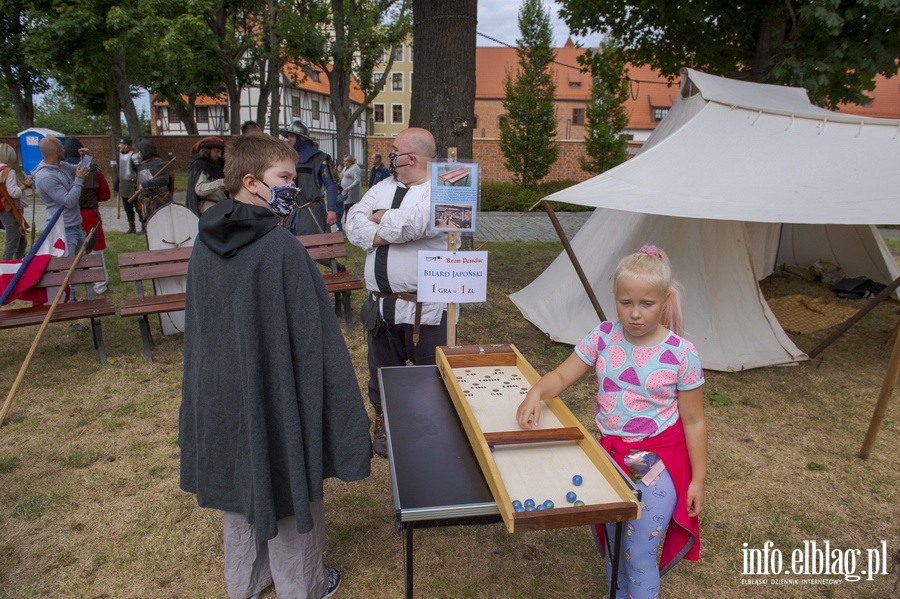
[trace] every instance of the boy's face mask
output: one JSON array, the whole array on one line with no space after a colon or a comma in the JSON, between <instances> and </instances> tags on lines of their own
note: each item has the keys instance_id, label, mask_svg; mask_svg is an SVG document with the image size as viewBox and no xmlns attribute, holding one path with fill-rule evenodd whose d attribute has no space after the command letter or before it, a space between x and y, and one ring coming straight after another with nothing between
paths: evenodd
<instances>
[{"instance_id":1,"label":"boy's face mask","mask_svg":"<svg viewBox=\"0 0 900 599\"><path fill-rule=\"evenodd\" d=\"M266 199L256 194L261 199L266 201L273 213L282 218L289 216L292 212L295 204L300 204L302 199L302 191L293 184L280 185L271 187L261 181L259 181L271 191L271 199Z\"/></svg>"}]
</instances>

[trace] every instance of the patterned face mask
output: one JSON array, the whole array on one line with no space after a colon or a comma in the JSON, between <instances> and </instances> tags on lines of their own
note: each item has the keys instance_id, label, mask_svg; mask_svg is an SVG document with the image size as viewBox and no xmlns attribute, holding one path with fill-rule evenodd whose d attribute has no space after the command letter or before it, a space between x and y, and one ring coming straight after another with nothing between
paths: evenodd
<instances>
[{"instance_id":1,"label":"patterned face mask","mask_svg":"<svg viewBox=\"0 0 900 599\"><path fill-rule=\"evenodd\" d=\"M288 216L292 213L294 205L300 203L302 199L302 191L293 184L280 185L271 187L261 181L259 181L271 191L271 199L266 199L256 194L261 199L266 201L273 213L280 217L284 218Z\"/></svg>"},{"instance_id":2,"label":"patterned face mask","mask_svg":"<svg viewBox=\"0 0 900 599\"><path fill-rule=\"evenodd\" d=\"M399 157L409 155L414 152L408 152L399 154L393 152L389 154L389 171L391 175L395 174L397 169L408 165L409 164L401 165L397 165L396 161Z\"/></svg>"}]
</instances>

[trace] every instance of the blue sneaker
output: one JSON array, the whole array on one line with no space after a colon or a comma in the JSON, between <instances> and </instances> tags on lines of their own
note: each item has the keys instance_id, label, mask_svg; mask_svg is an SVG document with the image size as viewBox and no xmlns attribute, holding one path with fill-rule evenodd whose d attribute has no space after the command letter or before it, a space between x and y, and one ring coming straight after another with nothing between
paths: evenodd
<instances>
[{"instance_id":1,"label":"blue sneaker","mask_svg":"<svg viewBox=\"0 0 900 599\"><path fill-rule=\"evenodd\" d=\"M326 568L326 581L327 583L325 592L323 594L321 599L326 599L332 597L338 589L341 583L342 578L341 574L338 570L331 568Z\"/></svg>"}]
</instances>

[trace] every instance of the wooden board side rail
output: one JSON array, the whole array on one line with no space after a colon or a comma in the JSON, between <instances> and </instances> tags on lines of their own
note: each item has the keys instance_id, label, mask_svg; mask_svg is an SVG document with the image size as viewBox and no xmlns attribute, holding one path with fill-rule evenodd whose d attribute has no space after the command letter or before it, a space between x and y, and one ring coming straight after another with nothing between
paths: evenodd
<instances>
[{"instance_id":1,"label":"wooden board side rail","mask_svg":"<svg viewBox=\"0 0 900 599\"><path fill-rule=\"evenodd\" d=\"M486 480L509 532L519 532L639 519L641 511L638 491L621 473L596 440L556 396L545 403L541 421L551 428L534 430L515 430L514 411L526 391L541 378L513 345L438 347L436 354L438 370L447 388ZM553 509L515 512L512 500L530 498L543 502L551 492L557 497L567 497L566 491L576 489L586 506L567 505L567 499L554 500ZM576 486L570 481L575 473L583 475L584 486ZM460 379L473 376L480 377L474 384L469 377L464 391ZM490 409L500 407L502 415L498 417ZM498 440L511 439L515 444L497 443ZM572 468L583 468L581 472L567 472Z\"/></svg>"}]
</instances>

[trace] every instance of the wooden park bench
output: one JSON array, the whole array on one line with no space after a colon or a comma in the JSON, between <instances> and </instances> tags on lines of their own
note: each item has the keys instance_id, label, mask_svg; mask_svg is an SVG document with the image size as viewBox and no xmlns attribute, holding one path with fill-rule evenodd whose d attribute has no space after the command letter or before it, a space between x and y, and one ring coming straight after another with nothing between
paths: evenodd
<instances>
[{"instance_id":1,"label":"wooden park bench","mask_svg":"<svg viewBox=\"0 0 900 599\"><path fill-rule=\"evenodd\" d=\"M323 278L328 292L334 294L335 312L339 318L343 310L347 330L353 330L353 316L351 308L351 291L365 288L363 281L357 276L345 270L341 270L337 262L337 258L346 258L347 254L343 232L335 232L297 236L298 240L303 244L312 259L317 262L329 264L330 272L323 273Z\"/></svg>"},{"instance_id":2,"label":"wooden park bench","mask_svg":"<svg viewBox=\"0 0 900 599\"><path fill-rule=\"evenodd\" d=\"M93 284L106 280L103 254L84 254L69 281L69 285L76 289L76 296L81 295L80 285L86 290L79 301L60 302L55 309L49 322L53 323L90 318L94 345L98 352L100 363L106 363L106 352L102 334L101 317L115 315L115 305L107 298L94 298ZM48 304L30 307L0 309L0 329L11 328L41 324L49 311L54 295L48 298ZM51 258L44 274L34 288L58 288L65 278L75 259L74 255L66 257Z\"/></svg>"},{"instance_id":3,"label":"wooden park bench","mask_svg":"<svg viewBox=\"0 0 900 599\"><path fill-rule=\"evenodd\" d=\"M122 282L135 282L137 297L125 299L120 308L120 316L124 317L135 316L138 321L145 357L152 362L152 338L149 325L149 315L181 311L185 309L185 292L160 295L145 295L143 281L172 277L186 276L192 250L191 246L182 248L154 250L118 254L119 274Z\"/></svg>"}]
</instances>

